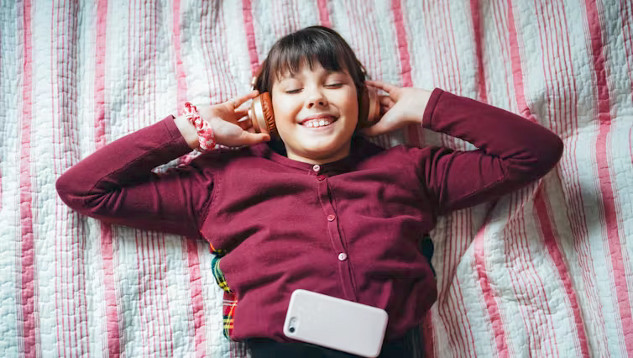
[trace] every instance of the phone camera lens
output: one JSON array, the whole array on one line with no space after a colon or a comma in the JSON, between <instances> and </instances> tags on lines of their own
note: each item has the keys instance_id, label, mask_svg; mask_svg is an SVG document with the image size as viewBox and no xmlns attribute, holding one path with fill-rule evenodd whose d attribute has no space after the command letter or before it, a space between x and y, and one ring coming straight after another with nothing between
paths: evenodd
<instances>
[{"instance_id":1,"label":"phone camera lens","mask_svg":"<svg viewBox=\"0 0 633 358\"><path fill-rule=\"evenodd\" d=\"M290 327L289 330L290 333L294 333L295 332L295 328L294 327Z\"/></svg>"}]
</instances>

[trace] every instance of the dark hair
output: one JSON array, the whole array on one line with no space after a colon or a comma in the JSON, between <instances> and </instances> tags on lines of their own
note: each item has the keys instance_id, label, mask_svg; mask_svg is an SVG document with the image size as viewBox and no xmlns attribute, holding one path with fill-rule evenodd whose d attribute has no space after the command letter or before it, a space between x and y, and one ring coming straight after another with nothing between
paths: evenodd
<instances>
[{"instance_id":1,"label":"dark hair","mask_svg":"<svg viewBox=\"0 0 633 358\"><path fill-rule=\"evenodd\" d=\"M260 93L271 92L274 80L287 73L296 74L306 61L312 70L315 60L325 69L331 71L347 70L353 79L358 94L360 97L364 86L366 71L347 42L335 31L329 28L321 26L311 26L287 35L278 40L272 47L262 65L254 86Z\"/></svg>"}]
</instances>

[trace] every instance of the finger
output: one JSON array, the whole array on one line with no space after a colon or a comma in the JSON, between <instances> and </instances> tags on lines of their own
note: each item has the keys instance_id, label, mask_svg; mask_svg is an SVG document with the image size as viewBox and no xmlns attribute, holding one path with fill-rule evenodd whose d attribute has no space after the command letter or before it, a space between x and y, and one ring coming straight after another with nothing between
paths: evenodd
<instances>
[{"instance_id":1,"label":"finger","mask_svg":"<svg viewBox=\"0 0 633 358\"><path fill-rule=\"evenodd\" d=\"M380 81L376 81L366 80L366 83L372 86L385 91L385 92L390 93L393 91L398 89L399 87L386 83Z\"/></svg>"},{"instance_id":2,"label":"finger","mask_svg":"<svg viewBox=\"0 0 633 358\"><path fill-rule=\"evenodd\" d=\"M271 140L270 139L270 135L269 134L261 133L252 133L247 131L243 131L241 137L241 142L245 145L252 145Z\"/></svg>"},{"instance_id":3,"label":"finger","mask_svg":"<svg viewBox=\"0 0 633 358\"><path fill-rule=\"evenodd\" d=\"M241 120L236 123L244 130L248 130L246 129L252 128L252 124L250 120L246 119L247 120Z\"/></svg>"},{"instance_id":4,"label":"finger","mask_svg":"<svg viewBox=\"0 0 633 358\"><path fill-rule=\"evenodd\" d=\"M238 117L239 118L244 117L248 115L248 108L243 108L245 109L235 109L234 112Z\"/></svg>"},{"instance_id":5,"label":"finger","mask_svg":"<svg viewBox=\"0 0 633 358\"><path fill-rule=\"evenodd\" d=\"M232 102L234 106L234 108L238 108L239 107L244 103L249 100L256 97L259 94L257 90L254 90L249 93L240 97L233 99Z\"/></svg>"}]
</instances>

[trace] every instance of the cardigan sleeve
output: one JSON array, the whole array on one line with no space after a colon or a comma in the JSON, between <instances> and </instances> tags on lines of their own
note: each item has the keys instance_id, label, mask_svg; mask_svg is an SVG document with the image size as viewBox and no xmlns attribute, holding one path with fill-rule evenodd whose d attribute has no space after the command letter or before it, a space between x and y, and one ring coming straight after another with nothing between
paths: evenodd
<instances>
[{"instance_id":1,"label":"cardigan sleeve","mask_svg":"<svg viewBox=\"0 0 633 358\"><path fill-rule=\"evenodd\" d=\"M198 228L201 215L208 203L213 184L212 176L195 166L171 169L161 174L154 173L152 169L191 151L174 122L174 117L171 115L156 123L112 142L74 165L57 179L56 188L61 199L71 208L85 215L111 223L196 237L200 237Z\"/></svg>"},{"instance_id":2,"label":"cardigan sleeve","mask_svg":"<svg viewBox=\"0 0 633 358\"><path fill-rule=\"evenodd\" d=\"M471 206L493 199L518 189L543 176L551 170L560 159L563 149L563 142L557 135L547 129L516 114L470 99L436 89L432 93L423 116L422 127L462 139L471 143L479 149L468 151L454 151L448 148L428 147L420 150L418 174L433 198L438 214Z\"/></svg>"}]
</instances>

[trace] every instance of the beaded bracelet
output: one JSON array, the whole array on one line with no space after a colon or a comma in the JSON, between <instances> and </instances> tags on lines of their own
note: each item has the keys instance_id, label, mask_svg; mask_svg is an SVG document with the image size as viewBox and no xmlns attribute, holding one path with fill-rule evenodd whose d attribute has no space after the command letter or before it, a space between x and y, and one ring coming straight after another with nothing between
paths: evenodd
<instances>
[{"instance_id":1,"label":"beaded bracelet","mask_svg":"<svg viewBox=\"0 0 633 358\"><path fill-rule=\"evenodd\" d=\"M189 102L186 102L183 114L188 121L194 126L197 132L199 140L199 151L206 152L214 149L216 143L213 131L208 123L202 119L196 107Z\"/></svg>"}]
</instances>

